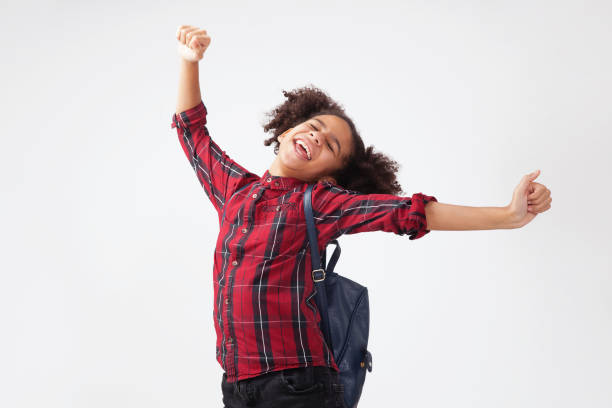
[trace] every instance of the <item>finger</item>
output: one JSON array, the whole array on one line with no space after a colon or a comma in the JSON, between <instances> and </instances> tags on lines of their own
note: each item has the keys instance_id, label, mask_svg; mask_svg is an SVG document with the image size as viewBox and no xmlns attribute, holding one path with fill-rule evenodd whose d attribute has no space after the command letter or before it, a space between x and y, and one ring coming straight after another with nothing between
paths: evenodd
<instances>
[{"instance_id":1,"label":"finger","mask_svg":"<svg viewBox=\"0 0 612 408\"><path fill-rule=\"evenodd\" d=\"M186 30L185 39L185 43L188 45L193 37L203 34L206 34L206 30L197 28L198 27L193 27L193 29L188 29Z\"/></svg>"},{"instance_id":2,"label":"finger","mask_svg":"<svg viewBox=\"0 0 612 408\"><path fill-rule=\"evenodd\" d=\"M179 35L181 30L191 27L190 25L179 25L177 28L177 38Z\"/></svg>"},{"instance_id":3,"label":"finger","mask_svg":"<svg viewBox=\"0 0 612 408\"><path fill-rule=\"evenodd\" d=\"M532 209L528 212L531 212L535 214L542 213L550 209L551 207L552 206L548 205L544 207L538 210L539 209Z\"/></svg>"},{"instance_id":4,"label":"finger","mask_svg":"<svg viewBox=\"0 0 612 408\"><path fill-rule=\"evenodd\" d=\"M191 39L188 46L193 49L195 49L199 50L203 48L206 49L210 42L210 37L209 37L205 35L197 35L192 37L191 38Z\"/></svg>"},{"instance_id":5,"label":"finger","mask_svg":"<svg viewBox=\"0 0 612 408\"><path fill-rule=\"evenodd\" d=\"M200 41L199 41L198 37L191 37L191 38L188 42L188 47L195 50L200 50L201 46L202 46Z\"/></svg>"},{"instance_id":6,"label":"finger","mask_svg":"<svg viewBox=\"0 0 612 408\"><path fill-rule=\"evenodd\" d=\"M528 192L529 190L531 194L532 193L538 189L539 183L533 182L531 182L528 187Z\"/></svg>"},{"instance_id":7,"label":"finger","mask_svg":"<svg viewBox=\"0 0 612 408\"><path fill-rule=\"evenodd\" d=\"M534 198L530 199L530 201L537 202L542 202L550 197L550 190L546 189L545 189L540 192Z\"/></svg>"},{"instance_id":8,"label":"finger","mask_svg":"<svg viewBox=\"0 0 612 408\"><path fill-rule=\"evenodd\" d=\"M544 200L530 200L532 201L528 201L528 206L531 206L532 208L536 208L536 209L541 207L541 206L545 204Z\"/></svg>"},{"instance_id":9,"label":"finger","mask_svg":"<svg viewBox=\"0 0 612 408\"><path fill-rule=\"evenodd\" d=\"M528 189L529 193L529 194L533 194L535 192L540 188L541 184L536 182L531 182Z\"/></svg>"},{"instance_id":10,"label":"finger","mask_svg":"<svg viewBox=\"0 0 612 408\"><path fill-rule=\"evenodd\" d=\"M186 26L186 28L182 28L180 31L180 36L179 41L184 44L186 45L188 42L188 35L189 33L194 31L197 30L197 27L190 26Z\"/></svg>"},{"instance_id":11,"label":"finger","mask_svg":"<svg viewBox=\"0 0 612 408\"><path fill-rule=\"evenodd\" d=\"M548 197L540 195L535 196L530 199L527 200L527 203L531 205L539 205Z\"/></svg>"},{"instance_id":12,"label":"finger","mask_svg":"<svg viewBox=\"0 0 612 408\"><path fill-rule=\"evenodd\" d=\"M528 195L528 199L532 199L538 196L545 187L542 185L538 183L532 183L532 186L531 191Z\"/></svg>"},{"instance_id":13,"label":"finger","mask_svg":"<svg viewBox=\"0 0 612 408\"><path fill-rule=\"evenodd\" d=\"M528 200L535 201L540 201L550 196L550 190L549 190L544 186L543 186L536 188L535 192L527 196Z\"/></svg>"},{"instance_id":14,"label":"finger","mask_svg":"<svg viewBox=\"0 0 612 408\"><path fill-rule=\"evenodd\" d=\"M530 210L530 209L535 212L542 212L549 208L550 208L550 203L552 202L552 198L549 197L541 202L536 204L528 205L528 210Z\"/></svg>"},{"instance_id":15,"label":"finger","mask_svg":"<svg viewBox=\"0 0 612 408\"><path fill-rule=\"evenodd\" d=\"M523 179L525 182L530 183L538 177L540 173L540 170L537 170L524 176Z\"/></svg>"},{"instance_id":16,"label":"finger","mask_svg":"<svg viewBox=\"0 0 612 408\"><path fill-rule=\"evenodd\" d=\"M197 28L187 28L181 31L181 42L186 45L188 44L190 32L195 30Z\"/></svg>"},{"instance_id":17,"label":"finger","mask_svg":"<svg viewBox=\"0 0 612 408\"><path fill-rule=\"evenodd\" d=\"M187 46L192 49L196 50L200 48L197 37L193 37L189 40L187 40Z\"/></svg>"},{"instance_id":18,"label":"finger","mask_svg":"<svg viewBox=\"0 0 612 408\"><path fill-rule=\"evenodd\" d=\"M177 40L181 41L181 35L184 35L183 32L185 30L192 27L193 26L187 25L180 25L177 27L176 36Z\"/></svg>"},{"instance_id":19,"label":"finger","mask_svg":"<svg viewBox=\"0 0 612 408\"><path fill-rule=\"evenodd\" d=\"M210 42L210 36L209 36L204 32L205 33L192 32L194 33L189 33L188 42L194 39L197 39L200 44L206 44Z\"/></svg>"}]
</instances>

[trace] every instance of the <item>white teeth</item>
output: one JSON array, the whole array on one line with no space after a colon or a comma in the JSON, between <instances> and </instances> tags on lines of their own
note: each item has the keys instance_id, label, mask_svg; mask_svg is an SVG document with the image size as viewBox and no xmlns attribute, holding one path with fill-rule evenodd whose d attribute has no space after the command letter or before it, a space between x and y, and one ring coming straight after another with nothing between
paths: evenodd
<instances>
[{"instance_id":1,"label":"white teeth","mask_svg":"<svg viewBox=\"0 0 612 408\"><path fill-rule=\"evenodd\" d=\"M308 147L303 141L299 140L297 140L296 143L298 143L305 148L305 149L307 153L309 161L311 159L311 155L310 151Z\"/></svg>"}]
</instances>

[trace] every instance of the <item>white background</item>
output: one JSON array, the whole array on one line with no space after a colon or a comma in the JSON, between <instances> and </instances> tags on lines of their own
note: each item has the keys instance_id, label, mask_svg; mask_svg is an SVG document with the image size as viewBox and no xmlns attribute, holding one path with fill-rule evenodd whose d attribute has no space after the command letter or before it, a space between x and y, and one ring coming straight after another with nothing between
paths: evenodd
<instances>
[{"instance_id":1,"label":"white background","mask_svg":"<svg viewBox=\"0 0 612 408\"><path fill-rule=\"evenodd\" d=\"M476 206L506 206L522 176L541 168L537 181L552 190L553 207L520 230L433 231L417 241L380 231L343 237L338 271L370 288L371 337L374 371L368 374L360 407L612 407L612 310L610 185L612 64L611 4L606 1L350 1L338 2L124 2L5 2L2 7L2 103L0 165L1 188L0 407L221 407L221 369L215 359L212 313L212 256L218 230L217 216L183 153L170 120L176 105L178 71L175 32L178 25L191 24L207 29L213 41L200 64L201 94L209 112L208 127L214 140L238 162L260 176L274 160L273 148L263 146L265 113L284 100L281 91L314 83L343 105L366 141L401 163L399 178L407 196L417 191L436 196L441 203Z\"/></svg>"}]
</instances>

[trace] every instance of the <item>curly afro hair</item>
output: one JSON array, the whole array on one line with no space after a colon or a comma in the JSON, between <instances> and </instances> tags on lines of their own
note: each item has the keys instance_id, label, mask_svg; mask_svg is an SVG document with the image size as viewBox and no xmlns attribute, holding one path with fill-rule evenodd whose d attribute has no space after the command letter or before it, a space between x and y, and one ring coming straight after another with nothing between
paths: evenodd
<instances>
[{"instance_id":1,"label":"curly afro hair","mask_svg":"<svg viewBox=\"0 0 612 408\"><path fill-rule=\"evenodd\" d=\"M353 122L346 114L342 106L329 97L326 93L314 86L310 85L287 92L283 90L286 101L265 114L272 119L263 125L265 132L273 131L273 136L264 141L265 147L275 142L274 153L278 154L280 143L277 137L290 128L319 115L328 114L340 117L350 126L353 145L352 154L344 160L343 167L330 176L334 178L339 186L347 190L351 190L366 194L388 194L399 195L404 194L396 178L396 174L400 166L397 162L380 152L374 152L374 146L365 147L362 139Z\"/></svg>"}]
</instances>

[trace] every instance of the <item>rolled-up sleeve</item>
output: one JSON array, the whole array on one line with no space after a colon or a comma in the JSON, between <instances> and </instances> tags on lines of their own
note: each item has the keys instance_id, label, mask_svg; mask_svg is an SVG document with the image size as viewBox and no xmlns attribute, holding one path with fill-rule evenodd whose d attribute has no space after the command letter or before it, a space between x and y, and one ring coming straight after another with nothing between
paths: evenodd
<instances>
[{"instance_id":1,"label":"rolled-up sleeve","mask_svg":"<svg viewBox=\"0 0 612 408\"><path fill-rule=\"evenodd\" d=\"M202 187L217 211L220 215L226 201L238 188L246 183L248 179L256 179L260 177L250 172L230 158L212 139L206 126L207 120L207 109L201 100L197 105L178 114L174 112L172 119L171 128L176 128L180 144L195 173Z\"/></svg>"},{"instance_id":2,"label":"rolled-up sleeve","mask_svg":"<svg viewBox=\"0 0 612 408\"><path fill-rule=\"evenodd\" d=\"M425 213L425 205L431 201L437 201L436 197L418 192L406 197L387 194L363 194L356 191L347 190L329 182L321 182L316 185L312 194L314 216L320 236L327 242L336 238L343 234L352 234L361 232L380 231L390 232L400 235L408 234L410 240L419 239L431 231L427 229L427 221Z\"/></svg>"}]
</instances>

